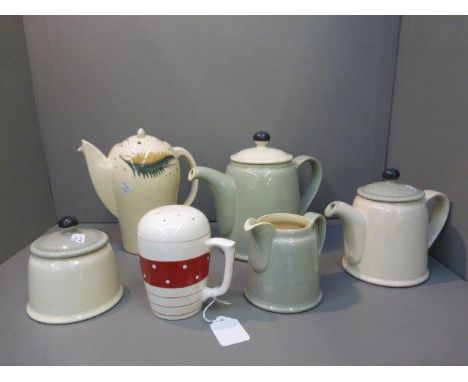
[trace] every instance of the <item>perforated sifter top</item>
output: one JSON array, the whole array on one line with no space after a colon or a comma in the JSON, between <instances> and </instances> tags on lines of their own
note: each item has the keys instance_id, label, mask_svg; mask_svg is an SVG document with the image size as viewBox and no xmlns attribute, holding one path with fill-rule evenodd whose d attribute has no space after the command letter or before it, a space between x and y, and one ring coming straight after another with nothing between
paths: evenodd
<instances>
[{"instance_id":1,"label":"perforated sifter top","mask_svg":"<svg viewBox=\"0 0 468 382\"><path fill-rule=\"evenodd\" d=\"M210 226L207 218L202 212L195 208L183 205L170 205L159 207L150 211L143 216L138 225L138 238L149 241L156 242L179 242L195 240L210 233Z\"/></svg>"}]
</instances>

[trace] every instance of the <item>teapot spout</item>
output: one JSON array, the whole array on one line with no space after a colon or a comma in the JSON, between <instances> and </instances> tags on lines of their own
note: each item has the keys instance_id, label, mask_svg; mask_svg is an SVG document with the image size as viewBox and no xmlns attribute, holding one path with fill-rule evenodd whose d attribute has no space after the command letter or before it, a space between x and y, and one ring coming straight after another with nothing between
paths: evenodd
<instances>
[{"instance_id":1,"label":"teapot spout","mask_svg":"<svg viewBox=\"0 0 468 382\"><path fill-rule=\"evenodd\" d=\"M221 236L226 236L230 234L233 228L236 208L236 187L234 181L228 176L218 171L205 167L200 166L191 169L188 176L188 180L201 179L207 182L214 196L216 217L219 231Z\"/></svg>"},{"instance_id":2,"label":"teapot spout","mask_svg":"<svg viewBox=\"0 0 468 382\"><path fill-rule=\"evenodd\" d=\"M112 167L105 155L91 143L81 139L81 146L77 149L84 154L90 176L94 187L101 201L114 216L118 217L117 208L112 186Z\"/></svg>"},{"instance_id":3,"label":"teapot spout","mask_svg":"<svg viewBox=\"0 0 468 382\"><path fill-rule=\"evenodd\" d=\"M357 208L349 205L343 202L331 202L326 208L324 213L326 217L333 217L337 216L341 219L343 228L344 243L346 260L352 264L357 264L361 259L363 254L366 236L367 226L365 215Z\"/></svg>"},{"instance_id":4,"label":"teapot spout","mask_svg":"<svg viewBox=\"0 0 468 382\"><path fill-rule=\"evenodd\" d=\"M244 228L246 232L251 232L251 236L249 255L249 260L256 272L263 272L268 266L271 256L272 243L276 234L276 229L274 225L268 222L263 222L254 218L250 218L245 221Z\"/></svg>"}]
</instances>

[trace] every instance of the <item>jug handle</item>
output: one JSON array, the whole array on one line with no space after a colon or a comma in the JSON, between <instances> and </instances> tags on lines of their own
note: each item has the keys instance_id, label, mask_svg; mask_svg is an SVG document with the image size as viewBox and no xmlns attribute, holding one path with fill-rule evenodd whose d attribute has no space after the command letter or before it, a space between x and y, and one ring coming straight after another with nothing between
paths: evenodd
<instances>
[{"instance_id":1,"label":"jug handle","mask_svg":"<svg viewBox=\"0 0 468 382\"><path fill-rule=\"evenodd\" d=\"M322 177L322 167L320 163L316 158L309 156L301 155L294 158L293 159L297 169L306 162L311 166L312 172L311 178L308 186L304 193L301 197L300 204L300 213L301 215L305 213L316 194L318 190L321 183Z\"/></svg>"},{"instance_id":2,"label":"jug handle","mask_svg":"<svg viewBox=\"0 0 468 382\"><path fill-rule=\"evenodd\" d=\"M175 153L177 158L181 157L185 157L189 163L190 169L189 171L194 168L196 167L196 163L193 157L187 150L182 147L173 147L174 153ZM183 204L184 205L191 205L195 198L197 193L198 187L198 179L196 179L191 182L191 188L189 193L186 199Z\"/></svg>"},{"instance_id":3,"label":"jug handle","mask_svg":"<svg viewBox=\"0 0 468 382\"><path fill-rule=\"evenodd\" d=\"M430 248L437 237L440 233L447 220L450 208L450 202L447 196L443 193L431 190L424 190L426 206L433 199L435 202L431 217L430 217L428 225L428 248Z\"/></svg>"},{"instance_id":4,"label":"jug handle","mask_svg":"<svg viewBox=\"0 0 468 382\"><path fill-rule=\"evenodd\" d=\"M307 213L303 215L310 221L312 228L313 228L315 224L317 228L318 238L318 249L319 255L322 251L326 235L326 220L324 216L323 215L312 212L307 212Z\"/></svg>"},{"instance_id":5,"label":"jug handle","mask_svg":"<svg viewBox=\"0 0 468 382\"><path fill-rule=\"evenodd\" d=\"M218 247L224 253L225 257L225 263L224 274L222 284L218 287L211 288L209 287L205 287L202 292L202 302L209 298L216 297L222 295L227 292L230 286L232 278L234 261L235 246L235 242L231 240L222 238L210 238L206 243L210 248L214 247Z\"/></svg>"}]
</instances>

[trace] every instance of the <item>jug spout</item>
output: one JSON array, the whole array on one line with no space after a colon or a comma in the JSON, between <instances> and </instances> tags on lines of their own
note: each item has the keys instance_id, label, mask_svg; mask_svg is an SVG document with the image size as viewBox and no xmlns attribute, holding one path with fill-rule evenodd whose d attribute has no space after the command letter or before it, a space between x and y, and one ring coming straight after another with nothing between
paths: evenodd
<instances>
[{"instance_id":1,"label":"jug spout","mask_svg":"<svg viewBox=\"0 0 468 382\"><path fill-rule=\"evenodd\" d=\"M234 181L228 176L218 171L205 167L200 166L191 169L188 176L188 180L191 181L194 179L201 179L207 182L214 196L215 208L216 217L219 231L221 236L226 236L230 234L233 228L236 208L236 187Z\"/></svg>"},{"instance_id":2,"label":"jug spout","mask_svg":"<svg viewBox=\"0 0 468 382\"><path fill-rule=\"evenodd\" d=\"M357 208L349 205L343 202L331 202L326 208L324 213L327 218L338 216L342 221L345 252L346 260L352 264L357 264L361 259L363 254L366 236L367 227L365 215Z\"/></svg>"},{"instance_id":3,"label":"jug spout","mask_svg":"<svg viewBox=\"0 0 468 382\"><path fill-rule=\"evenodd\" d=\"M268 266L271 256L272 243L276 234L276 229L274 225L268 222L262 222L254 218L250 218L245 221L244 227L245 231L251 232L251 238L249 254L249 261L257 272L263 272Z\"/></svg>"},{"instance_id":4,"label":"jug spout","mask_svg":"<svg viewBox=\"0 0 468 382\"><path fill-rule=\"evenodd\" d=\"M101 201L114 216L118 217L118 215L116 203L112 185L112 166L104 154L92 144L82 139L81 146L77 149L84 154L90 176L94 187Z\"/></svg>"}]
</instances>

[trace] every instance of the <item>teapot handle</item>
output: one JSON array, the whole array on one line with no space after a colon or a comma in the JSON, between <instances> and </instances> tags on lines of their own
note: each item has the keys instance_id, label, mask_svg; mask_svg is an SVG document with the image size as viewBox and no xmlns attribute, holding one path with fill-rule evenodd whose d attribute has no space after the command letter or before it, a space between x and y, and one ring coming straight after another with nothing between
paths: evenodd
<instances>
[{"instance_id":1,"label":"teapot handle","mask_svg":"<svg viewBox=\"0 0 468 382\"><path fill-rule=\"evenodd\" d=\"M192 169L196 167L196 163L194 159L190 153L185 149L181 147L173 147L174 152L177 158L181 157L185 157L190 165L190 169ZM189 193L186 199L183 204L184 205L191 205L195 198L197 193L198 187L198 179L196 179L191 182L191 188Z\"/></svg>"},{"instance_id":2,"label":"teapot handle","mask_svg":"<svg viewBox=\"0 0 468 382\"><path fill-rule=\"evenodd\" d=\"M322 177L322 167L320 163L316 158L309 156L301 155L294 158L293 161L295 163L297 170L303 164L307 162L311 166L312 172L310 182L305 192L301 197L300 204L300 213L301 215L305 213L317 192L321 183Z\"/></svg>"},{"instance_id":3,"label":"teapot handle","mask_svg":"<svg viewBox=\"0 0 468 382\"><path fill-rule=\"evenodd\" d=\"M450 208L450 202L447 196L443 193L431 190L424 190L426 206L433 199L435 202L433 210L432 215L429 220L428 229L428 248L430 248L437 237L440 233L447 220Z\"/></svg>"},{"instance_id":4,"label":"teapot handle","mask_svg":"<svg viewBox=\"0 0 468 382\"><path fill-rule=\"evenodd\" d=\"M216 297L225 294L229 288L231 283L233 271L235 248L235 242L231 240L223 238L210 238L206 243L210 248L217 247L222 250L225 256L225 264L223 280L221 286L212 288L208 287L205 287L202 292L202 302L212 297Z\"/></svg>"}]
</instances>

